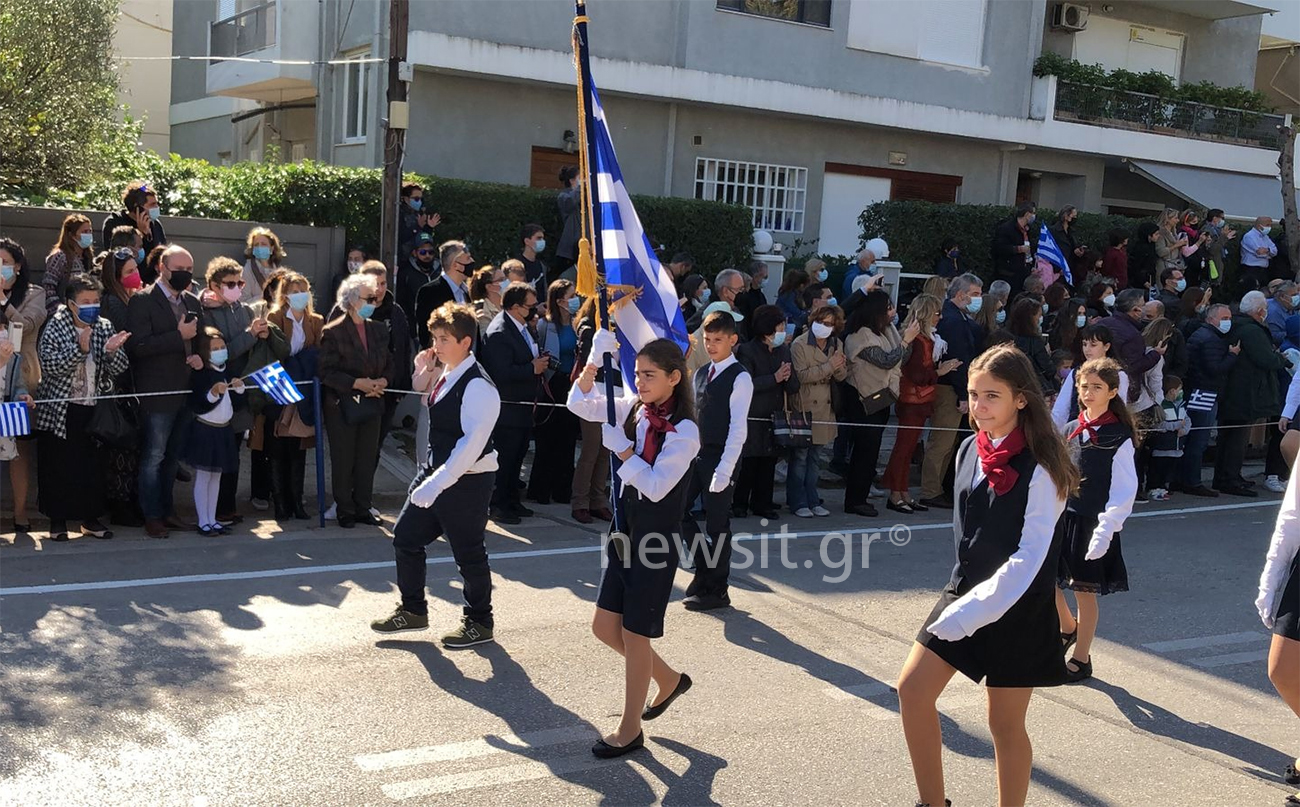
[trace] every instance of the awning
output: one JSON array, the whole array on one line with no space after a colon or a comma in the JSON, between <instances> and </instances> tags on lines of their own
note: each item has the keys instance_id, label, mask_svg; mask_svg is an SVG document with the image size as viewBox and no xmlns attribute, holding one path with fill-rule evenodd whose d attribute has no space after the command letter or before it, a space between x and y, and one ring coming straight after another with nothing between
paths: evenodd
<instances>
[{"instance_id":1,"label":"awning","mask_svg":"<svg viewBox=\"0 0 1300 807\"><path fill-rule=\"evenodd\" d=\"M1280 221L1282 210L1281 183L1278 178L1236 173L1146 161L1128 160L1130 169L1159 186L1206 209L1222 209L1229 219L1252 220L1260 216L1269 216Z\"/></svg>"}]
</instances>

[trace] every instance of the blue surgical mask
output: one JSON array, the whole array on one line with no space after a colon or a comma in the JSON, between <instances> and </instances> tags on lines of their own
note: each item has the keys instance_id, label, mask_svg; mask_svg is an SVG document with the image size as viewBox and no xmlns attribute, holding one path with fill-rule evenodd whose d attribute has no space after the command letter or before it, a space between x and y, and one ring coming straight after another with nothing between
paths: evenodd
<instances>
[{"instance_id":1,"label":"blue surgical mask","mask_svg":"<svg viewBox=\"0 0 1300 807\"><path fill-rule=\"evenodd\" d=\"M221 348L217 349L213 349L210 354L210 362L213 366L220 367L225 365L228 359L229 354L227 348Z\"/></svg>"},{"instance_id":2,"label":"blue surgical mask","mask_svg":"<svg viewBox=\"0 0 1300 807\"><path fill-rule=\"evenodd\" d=\"M254 246L252 252L255 259L259 261L266 261L270 259L271 255L271 248L268 246Z\"/></svg>"},{"instance_id":3,"label":"blue surgical mask","mask_svg":"<svg viewBox=\"0 0 1300 807\"><path fill-rule=\"evenodd\" d=\"M376 305L372 303L363 303L359 308L357 312L360 317L364 320L370 319L373 315L376 309Z\"/></svg>"},{"instance_id":4,"label":"blue surgical mask","mask_svg":"<svg viewBox=\"0 0 1300 807\"><path fill-rule=\"evenodd\" d=\"M774 348L782 345L786 341L787 335L786 330L780 330L773 334L771 343Z\"/></svg>"},{"instance_id":5,"label":"blue surgical mask","mask_svg":"<svg viewBox=\"0 0 1300 807\"><path fill-rule=\"evenodd\" d=\"M146 256L145 250L141 247L137 249L136 257L137 259L137 264L143 264L145 260Z\"/></svg>"},{"instance_id":6,"label":"blue surgical mask","mask_svg":"<svg viewBox=\"0 0 1300 807\"><path fill-rule=\"evenodd\" d=\"M1079 329L1085 327L1086 323L1086 315L1077 315L1076 318L1076 325Z\"/></svg>"},{"instance_id":7,"label":"blue surgical mask","mask_svg":"<svg viewBox=\"0 0 1300 807\"><path fill-rule=\"evenodd\" d=\"M1187 283L1185 279L1180 279L1176 281L1175 288L1177 292L1181 292L1185 290L1187 286Z\"/></svg>"},{"instance_id":8,"label":"blue surgical mask","mask_svg":"<svg viewBox=\"0 0 1300 807\"><path fill-rule=\"evenodd\" d=\"M412 210L419 211L422 206L422 199L417 199L411 198L409 204Z\"/></svg>"},{"instance_id":9,"label":"blue surgical mask","mask_svg":"<svg viewBox=\"0 0 1300 807\"><path fill-rule=\"evenodd\" d=\"M99 318L100 306L98 305L77 306L77 316L80 321L88 325L92 325L96 323Z\"/></svg>"},{"instance_id":10,"label":"blue surgical mask","mask_svg":"<svg viewBox=\"0 0 1300 807\"><path fill-rule=\"evenodd\" d=\"M711 297L711 291L708 287L704 287L701 293L700 300L701 302L706 304L710 301Z\"/></svg>"},{"instance_id":11,"label":"blue surgical mask","mask_svg":"<svg viewBox=\"0 0 1300 807\"><path fill-rule=\"evenodd\" d=\"M828 278L828 270L822 269L817 272L816 279L818 283L825 282Z\"/></svg>"},{"instance_id":12,"label":"blue surgical mask","mask_svg":"<svg viewBox=\"0 0 1300 807\"><path fill-rule=\"evenodd\" d=\"M79 236L78 241L79 246L84 249L92 247L93 241L93 234L89 233L84 233Z\"/></svg>"},{"instance_id":13,"label":"blue surgical mask","mask_svg":"<svg viewBox=\"0 0 1300 807\"><path fill-rule=\"evenodd\" d=\"M1232 323L1230 319L1226 318L1219 322L1218 328L1221 333L1226 334L1230 331Z\"/></svg>"},{"instance_id":14,"label":"blue surgical mask","mask_svg":"<svg viewBox=\"0 0 1300 807\"><path fill-rule=\"evenodd\" d=\"M499 292L503 295L510 285L509 279L504 279L498 284Z\"/></svg>"},{"instance_id":15,"label":"blue surgical mask","mask_svg":"<svg viewBox=\"0 0 1300 807\"><path fill-rule=\"evenodd\" d=\"M897 327L900 321L899 316L896 311L891 318L891 325Z\"/></svg>"},{"instance_id":16,"label":"blue surgical mask","mask_svg":"<svg viewBox=\"0 0 1300 807\"><path fill-rule=\"evenodd\" d=\"M824 302L825 305L830 306L834 306L838 304L836 297L831 297Z\"/></svg>"},{"instance_id":17,"label":"blue surgical mask","mask_svg":"<svg viewBox=\"0 0 1300 807\"><path fill-rule=\"evenodd\" d=\"M1033 224L1036 220L1036 214L1030 214L1028 217L1027 224Z\"/></svg>"},{"instance_id":18,"label":"blue surgical mask","mask_svg":"<svg viewBox=\"0 0 1300 807\"><path fill-rule=\"evenodd\" d=\"M947 253L950 258L955 258L959 257L960 251L958 248L954 248Z\"/></svg>"},{"instance_id":19,"label":"blue surgical mask","mask_svg":"<svg viewBox=\"0 0 1300 807\"><path fill-rule=\"evenodd\" d=\"M148 211L151 221L158 221L161 216L161 207L155 207L153 208L149 208Z\"/></svg>"},{"instance_id":20,"label":"blue surgical mask","mask_svg":"<svg viewBox=\"0 0 1300 807\"><path fill-rule=\"evenodd\" d=\"M1105 306L1109 308L1115 305L1116 298L1114 294L1110 294L1101 299Z\"/></svg>"},{"instance_id":21,"label":"blue surgical mask","mask_svg":"<svg viewBox=\"0 0 1300 807\"><path fill-rule=\"evenodd\" d=\"M1003 309L998 311L995 315L995 323L1001 324L1005 321L1006 317L1006 313L1005 309Z\"/></svg>"},{"instance_id":22,"label":"blue surgical mask","mask_svg":"<svg viewBox=\"0 0 1300 807\"><path fill-rule=\"evenodd\" d=\"M568 309L571 314L576 314L581 306L582 302L581 298L576 295L568 299Z\"/></svg>"},{"instance_id":23,"label":"blue surgical mask","mask_svg":"<svg viewBox=\"0 0 1300 807\"><path fill-rule=\"evenodd\" d=\"M1049 309L1049 307L1048 303L1044 302L1041 306L1042 311L1044 314L1048 313Z\"/></svg>"},{"instance_id":24,"label":"blue surgical mask","mask_svg":"<svg viewBox=\"0 0 1300 807\"><path fill-rule=\"evenodd\" d=\"M301 312L305 310L310 300L310 292L303 291L301 292L292 292L287 295L289 304L292 310Z\"/></svg>"},{"instance_id":25,"label":"blue surgical mask","mask_svg":"<svg viewBox=\"0 0 1300 807\"><path fill-rule=\"evenodd\" d=\"M1300 305L1300 294L1296 294L1291 297L1291 306L1294 308Z\"/></svg>"},{"instance_id":26,"label":"blue surgical mask","mask_svg":"<svg viewBox=\"0 0 1300 807\"><path fill-rule=\"evenodd\" d=\"M546 242L545 239L539 239L534 243L534 248L535 252L540 253L544 251L546 246Z\"/></svg>"},{"instance_id":27,"label":"blue surgical mask","mask_svg":"<svg viewBox=\"0 0 1300 807\"><path fill-rule=\"evenodd\" d=\"M6 264L4 265L0 265L0 281L7 282L11 281L15 275L15 266Z\"/></svg>"},{"instance_id":28,"label":"blue surgical mask","mask_svg":"<svg viewBox=\"0 0 1300 807\"><path fill-rule=\"evenodd\" d=\"M982 309L982 297L973 297L967 305L966 309L969 314L976 314Z\"/></svg>"}]
</instances>

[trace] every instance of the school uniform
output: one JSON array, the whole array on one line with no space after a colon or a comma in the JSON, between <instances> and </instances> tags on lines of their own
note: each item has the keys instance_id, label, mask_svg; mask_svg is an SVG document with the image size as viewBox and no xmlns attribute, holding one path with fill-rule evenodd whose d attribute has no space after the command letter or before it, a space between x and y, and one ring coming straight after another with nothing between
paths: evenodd
<instances>
[{"instance_id":1,"label":"school uniform","mask_svg":"<svg viewBox=\"0 0 1300 807\"><path fill-rule=\"evenodd\" d=\"M1119 421L1088 428L1074 428L1068 442L1072 453L1077 453L1082 480L1078 493L1070 498L1062 522L1062 546L1058 583L1061 588L1099 595L1127 591L1129 587L1126 567L1122 555L1120 531L1133 506L1138 487L1134 458L1135 453L1131 431ZM1096 547L1105 554L1094 560L1087 559L1091 547Z\"/></svg>"},{"instance_id":2,"label":"school uniform","mask_svg":"<svg viewBox=\"0 0 1300 807\"><path fill-rule=\"evenodd\" d=\"M634 455L619 465L618 476L622 484L620 502L625 530L629 540L625 548L617 539L606 542L606 565L597 598L597 607L622 615L622 628L649 638L662 637L665 611L672 592L678 560L678 551L674 535L680 527L691 477L690 468L700 450L700 434L696 424L687 418L671 423L660 440L651 438L651 416L634 392L616 400L616 420L633 436ZM576 383L570 390L567 407L580 418L593 422L606 422L606 398L596 385L585 395Z\"/></svg>"},{"instance_id":3,"label":"school uniform","mask_svg":"<svg viewBox=\"0 0 1300 807\"><path fill-rule=\"evenodd\" d=\"M737 466L747 438L747 418L754 391L752 376L733 355L728 355L723 361L710 363L696 371L693 382L696 405L696 420L700 433L700 453L688 475L689 481L681 527L681 536L692 542L695 577L686 590L686 597L709 595L726 598L727 594L732 542L730 519ZM697 497L702 497L705 520L704 540L697 523L688 510ZM711 489L715 477L726 486L714 493Z\"/></svg>"},{"instance_id":4,"label":"school uniform","mask_svg":"<svg viewBox=\"0 0 1300 807\"><path fill-rule=\"evenodd\" d=\"M1075 380L1075 368L1068 371L1062 383L1061 389L1053 403L1051 413L1052 419L1058 429L1064 429L1068 435L1078 417L1080 409L1078 398L1078 392ZM1121 370L1118 397L1123 401L1127 400L1127 394L1129 382L1127 373Z\"/></svg>"},{"instance_id":5,"label":"school uniform","mask_svg":"<svg viewBox=\"0 0 1300 807\"><path fill-rule=\"evenodd\" d=\"M471 354L437 381L429 397L428 453L408 491L408 499L395 523L393 540L403 611L427 615L426 584L426 547L440 536L445 536L463 580L464 616L487 628L492 628L491 577L484 535L498 464L492 434L502 406L499 393L485 370ZM414 503L431 494L436 497L428 507Z\"/></svg>"},{"instance_id":6,"label":"school uniform","mask_svg":"<svg viewBox=\"0 0 1300 807\"><path fill-rule=\"evenodd\" d=\"M1027 446L1011 457L1005 468L995 472L1002 485L1014 472L1014 481L1001 493L996 493L980 461L975 435L967 438L958 450L955 487L958 492L953 518L957 558L950 580L916 640L972 680L990 687L1032 687L1064 684L1067 672L1061 650L1054 586L1060 544L1055 527L1066 504L1045 468L1039 466ZM992 442L999 448L1009 437Z\"/></svg>"},{"instance_id":7,"label":"school uniform","mask_svg":"<svg viewBox=\"0 0 1300 807\"><path fill-rule=\"evenodd\" d=\"M230 389L215 398L210 392L216 383L230 383L235 376L226 366L219 369L209 366L193 373L190 409L194 414L184 452L185 461L192 469L220 474L234 474L238 468L238 447L231 423L234 412Z\"/></svg>"},{"instance_id":8,"label":"school uniform","mask_svg":"<svg viewBox=\"0 0 1300 807\"><path fill-rule=\"evenodd\" d=\"M1299 474L1293 473L1288 483L1266 558L1266 563L1261 576L1256 607L1263 622L1274 634L1300 642L1300 493Z\"/></svg>"}]
</instances>

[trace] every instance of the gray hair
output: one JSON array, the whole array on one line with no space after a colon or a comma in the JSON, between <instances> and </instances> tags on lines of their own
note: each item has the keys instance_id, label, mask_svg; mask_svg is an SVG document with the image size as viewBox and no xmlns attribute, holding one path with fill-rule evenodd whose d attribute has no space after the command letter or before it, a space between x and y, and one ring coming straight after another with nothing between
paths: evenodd
<instances>
[{"instance_id":1,"label":"gray hair","mask_svg":"<svg viewBox=\"0 0 1300 807\"><path fill-rule=\"evenodd\" d=\"M359 310L361 298L365 292L375 288L373 275L359 273L347 277L339 285L336 301L339 307L350 313Z\"/></svg>"},{"instance_id":2,"label":"gray hair","mask_svg":"<svg viewBox=\"0 0 1300 807\"><path fill-rule=\"evenodd\" d=\"M720 297L722 290L728 287L733 278L740 277L743 282L744 278L743 273L733 268L728 268L719 272L715 278L714 289L714 293Z\"/></svg>"},{"instance_id":3,"label":"gray hair","mask_svg":"<svg viewBox=\"0 0 1300 807\"><path fill-rule=\"evenodd\" d=\"M966 292L974 288L978 288L982 289L983 283L981 278L971 273L965 273L952 279L948 286L946 298L950 300L954 299L961 294Z\"/></svg>"},{"instance_id":4,"label":"gray hair","mask_svg":"<svg viewBox=\"0 0 1300 807\"><path fill-rule=\"evenodd\" d=\"M1239 310L1244 314L1253 316L1267 309L1267 299L1263 293L1257 290L1252 290L1244 295L1239 305Z\"/></svg>"},{"instance_id":5,"label":"gray hair","mask_svg":"<svg viewBox=\"0 0 1300 807\"><path fill-rule=\"evenodd\" d=\"M1231 315L1231 310L1230 306L1224 303L1214 303L1209 306L1206 311L1206 317L1207 319L1220 313Z\"/></svg>"},{"instance_id":6,"label":"gray hair","mask_svg":"<svg viewBox=\"0 0 1300 807\"><path fill-rule=\"evenodd\" d=\"M1284 280L1277 285L1273 291L1273 297L1276 299L1284 299L1289 301L1290 297L1295 294L1297 287L1297 282L1290 280Z\"/></svg>"},{"instance_id":7,"label":"gray hair","mask_svg":"<svg viewBox=\"0 0 1300 807\"><path fill-rule=\"evenodd\" d=\"M992 282L988 288L987 295L999 298L1005 303L1009 297L1011 290L1011 286L1007 281L999 279Z\"/></svg>"},{"instance_id":8,"label":"gray hair","mask_svg":"<svg viewBox=\"0 0 1300 807\"><path fill-rule=\"evenodd\" d=\"M1140 305L1144 306L1147 301L1146 292L1144 289L1134 288L1128 288L1119 292L1114 308L1114 312L1126 314L1132 309Z\"/></svg>"},{"instance_id":9,"label":"gray hair","mask_svg":"<svg viewBox=\"0 0 1300 807\"><path fill-rule=\"evenodd\" d=\"M858 253L856 261L859 264L866 260L869 255L872 261L879 259L871 250L864 248Z\"/></svg>"}]
</instances>

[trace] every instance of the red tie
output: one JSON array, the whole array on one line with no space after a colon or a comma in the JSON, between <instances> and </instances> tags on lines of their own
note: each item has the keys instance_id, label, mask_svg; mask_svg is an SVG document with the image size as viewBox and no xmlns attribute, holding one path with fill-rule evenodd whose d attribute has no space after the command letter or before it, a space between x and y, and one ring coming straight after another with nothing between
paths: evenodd
<instances>
[{"instance_id":1,"label":"red tie","mask_svg":"<svg viewBox=\"0 0 1300 807\"><path fill-rule=\"evenodd\" d=\"M438 394L446 380L446 375L440 377L433 388L429 400L429 404L436 402Z\"/></svg>"},{"instance_id":2,"label":"red tie","mask_svg":"<svg viewBox=\"0 0 1300 807\"><path fill-rule=\"evenodd\" d=\"M716 372L716 365L711 365L707 378L706 383L711 383L715 376Z\"/></svg>"}]
</instances>

